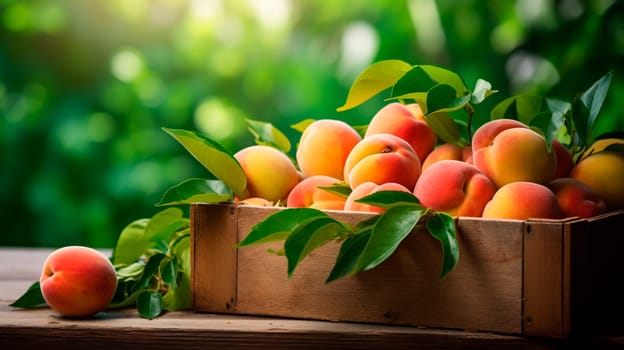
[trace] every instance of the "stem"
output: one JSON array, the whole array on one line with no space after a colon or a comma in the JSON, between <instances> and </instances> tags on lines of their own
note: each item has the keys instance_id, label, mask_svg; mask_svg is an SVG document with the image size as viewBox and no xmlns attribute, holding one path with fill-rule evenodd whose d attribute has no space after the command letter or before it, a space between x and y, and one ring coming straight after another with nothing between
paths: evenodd
<instances>
[{"instance_id":1,"label":"stem","mask_svg":"<svg viewBox=\"0 0 624 350\"><path fill-rule=\"evenodd\" d=\"M467 110L468 115L467 124L468 142L470 145L472 138L472 128L471 126L473 114L474 110L473 109L469 103L468 102L465 106L466 111Z\"/></svg>"}]
</instances>

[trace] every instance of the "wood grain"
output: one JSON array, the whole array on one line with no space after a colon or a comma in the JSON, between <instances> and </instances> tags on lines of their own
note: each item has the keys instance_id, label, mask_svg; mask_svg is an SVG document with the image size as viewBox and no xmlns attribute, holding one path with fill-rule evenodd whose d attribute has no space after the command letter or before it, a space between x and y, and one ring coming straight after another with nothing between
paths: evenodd
<instances>
[{"instance_id":1,"label":"wood grain","mask_svg":"<svg viewBox=\"0 0 624 350\"><path fill-rule=\"evenodd\" d=\"M367 322L458 329L485 330L507 333L521 333L522 289L522 222L502 222L465 219L459 225L458 240L462 254L457 268L443 280L439 280L441 253L438 242L423 231L411 234L388 260L373 270L327 284L323 283L334 264L338 249L337 244L329 244L316 250L300 264L291 278L287 277L286 258L267 253L267 248L280 249L275 245L252 246L238 249L237 283L235 308L231 310L208 308L203 304L194 303L197 311L220 312L313 319ZM242 240L254 225L272 212L261 208L238 206L238 226L236 230L213 232L196 231L196 235L237 235L237 240ZM354 224L370 216L340 212L330 212L333 217ZM212 255L201 255L193 266L198 269L219 264ZM204 300L211 292L197 283L195 290ZM202 210L220 209L206 204Z\"/></svg>"},{"instance_id":2,"label":"wood grain","mask_svg":"<svg viewBox=\"0 0 624 350\"><path fill-rule=\"evenodd\" d=\"M222 312L231 309L236 302L236 282L237 276L236 269L237 261L236 236L238 213L229 206L191 206L192 232L203 232L203 235L192 235L191 254L192 268L191 266L192 303L198 307L209 309L215 312ZM223 234L233 232L235 234Z\"/></svg>"},{"instance_id":3,"label":"wood grain","mask_svg":"<svg viewBox=\"0 0 624 350\"><path fill-rule=\"evenodd\" d=\"M624 335L621 328L610 336L605 336L571 339L550 339L469 331L461 331L360 323L316 321L275 317L258 317L227 314L199 313L188 311L169 312L154 320L150 321L139 317L133 308L101 312L92 318L80 319L61 318L49 308L41 308L26 310L10 308L6 299L13 300L17 295L6 292L18 288L20 284L25 288L39 275L40 266L51 249L0 248L0 295L4 296L0 304L0 349L48 349L52 350L93 349L257 349L435 349L510 349L621 348L624 344Z\"/></svg>"}]
</instances>

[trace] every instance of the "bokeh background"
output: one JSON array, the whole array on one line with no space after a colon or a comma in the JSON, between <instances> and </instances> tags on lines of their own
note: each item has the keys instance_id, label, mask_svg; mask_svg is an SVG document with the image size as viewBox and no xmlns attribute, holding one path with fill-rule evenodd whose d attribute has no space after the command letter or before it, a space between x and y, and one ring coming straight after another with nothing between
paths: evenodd
<instances>
[{"instance_id":1,"label":"bokeh background","mask_svg":"<svg viewBox=\"0 0 624 350\"><path fill-rule=\"evenodd\" d=\"M183 148L162 131L162 127L191 129L205 133L233 151L253 143L243 118L272 122L295 142L299 134L289 126L307 118L336 118L354 125L363 124L384 104L382 95L355 109L337 114L355 77L367 66L376 61L395 58L414 64L440 64L457 71L471 88L479 77L488 80L501 93L493 96L493 101L524 91L570 100L610 70L616 73L600 119L603 129L624 131L624 5L612 0L518 0L514 1L390 0L311 1L273 0L0 0L0 246L59 246L75 244L112 248L121 230L133 220L154 215L159 209L154 206L166 189L190 177L210 176Z\"/></svg>"}]
</instances>

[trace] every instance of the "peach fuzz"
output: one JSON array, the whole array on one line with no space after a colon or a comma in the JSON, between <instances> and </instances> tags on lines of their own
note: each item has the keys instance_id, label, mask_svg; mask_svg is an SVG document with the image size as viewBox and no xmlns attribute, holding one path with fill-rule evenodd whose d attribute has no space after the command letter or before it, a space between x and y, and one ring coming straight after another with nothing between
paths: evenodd
<instances>
[{"instance_id":1,"label":"peach fuzz","mask_svg":"<svg viewBox=\"0 0 624 350\"><path fill-rule=\"evenodd\" d=\"M613 151L603 151L594 153L579 161L570 172L570 177L574 178L584 183L604 198L609 211L624 209L624 155Z\"/></svg>"},{"instance_id":2,"label":"peach fuzz","mask_svg":"<svg viewBox=\"0 0 624 350\"><path fill-rule=\"evenodd\" d=\"M282 152L270 146L258 145L246 147L238 151L234 156L240 164L247 179L247 189L249 197L258 197L263 198L271 202L275 202L286 199L290 191L300 180L300 175L294 164L288 156Z\"/></svg>"},{"instance_id":3,"label":"peach fuzz","mask_svg":"<svg viewBox=\"0 0 624 350\"><path fill-rule=\"evenodd\" d=\"M520 181L510 183L503 186L498 189L492 198L486 205L483 211L482 218L509 219L524 220L532 218L557 219L562 218L562 213L555 195L549 188L543 185L531 182Z\"/></svg>"},{"instance_id":4,"label":"peach fuzz","mask_svg":"<svg viewBox=\"0 0 624 350\"><path fill-rule=\"evenodd\" d=\"M341 180L328 176L320 175L316 175L304 179L293 188L289 194L286 204L287 207L309 207L318 209L337 210L341 210L344 208L346 197L331 192L318 187L329 187L342 182Z\"/></svg>"},{"instance_id":5,"label":"peach fuzz","mask_svg":"<svg viewBox=\"0 0 624 350\"><path fill-rule=\"evenodd\" d=\"M43 298L50 307L63 316L70 317L87 317L105 309L113 298L117 285L117 278L115 269L109 259L100 252L92 248L80 246L67 246L54 251L45 259L40 280L40 287Z\"/></svg>"},{"instance_id":6,"label":"peach fuzz","mask_svg":"<svg viewBox=\"0 0 624 350\"><path fill-rule=\"evenodd\" d=\"M420 174L421 165L418 156L411 146L404 140L392 134L377 134L365 137L352 150L347 159L344 170L344 177L347 183L352 189L356 188L359 184L366 182L373 182L379 185L388 182L395 182L404 186L409 189L413 188Z\"/></svg>"},{"instance_id":7,"label":"peach fuzz","mask_svg":"<svg viewBox=\"0 0 624 350\"><path fill-rule=\"evenodd\" d=\"M473 136L472 144L473 164L499 187L513 182L522 181L538 183L544 185L548 184L554 177L557 169L557 159L554 151L548 149L545 138L519 121L508 119L497 119L485 123L477 130Z\"/></svg>"},{"instance_id":8,"label":"peach fuzz","mask_svg":"<svg viewBox=\"0 0 624 350\"><path fill-rule=\"evenodd\" d=\"M343 171L347 156L355 145L361 140L360 134L352 127L348 124L339 120L325 119L321 119L313 122L305 129L300 138L296 153L296 158L299 168L305 177L309 177L315 175L323 175L332 177L343 180Z\"/></svg>"},{"instance_id":9,"label":"peach fuzz","mask_svg":"<svg viewBox=\"0 0 624 350\"><path fill-rule=\"evenodd\" d=\"M486 204L490 201L497 189L494 183L474 166L465 162L457 160L439 160L423 171L415 186L414 193L423 206L455 216L461 216L480 217Z\"/></svg>"},{"instance_id":10,"label":"peach fuzz","mask_svg":"<svg viewBox=\"0 0 624 350\"><path fill-rule=\"evenodd\" d=\"M559 178L552 181L548 186L553 192L557 198L560 207L565 217L572 217L589 218L607 212L607 207L603 198L588 186L576 179L572 178Z\"/></svg>"},{"instance_id":11,"label":"peach fuzz","mask_svg":"<svg viewBox=\"0 0 624 350\"><path fill-rule=\"evenodd\" d=\"M443 143L438 146L426 157L422 163L421 171L423 172L432 164L439 161L444 160L456 160L461 161L472 164L472 148L469 146L460 146L455 144L449 143Z\"/></svg>"},{"instance_id":12,"label":"peach fuzz","mask_svg":"<svg viewBox=\"0 0 624 350\"><path fill-rule=\"evenodd\" d=\"M418 104L402 104L397 102L393 102L382 107L373 117L369 123L367 130L364 137L370 136L375 134L386 133L392 134L401 138L408 142L412 147L422 162L434 148L437 142L437 136L425 121L423 112Z\"/></svg>"},{"instance_id":13,"label":"peach fuzz","mask_svg":"<svg viewBox=\"0 0 624 350\"><path fill-rule=\"evenodd\" d=\"M367 212L380 213L385 211L385 209L380 207L364 203L357 202L356 200L363 198L370 194L381 191L399 191L411 193L409 189L402 185L390 182L379 185L372 182L365 182L355 187L347 198L344 207L344 211L354 211Z\"/></svg>"}]
</instances>

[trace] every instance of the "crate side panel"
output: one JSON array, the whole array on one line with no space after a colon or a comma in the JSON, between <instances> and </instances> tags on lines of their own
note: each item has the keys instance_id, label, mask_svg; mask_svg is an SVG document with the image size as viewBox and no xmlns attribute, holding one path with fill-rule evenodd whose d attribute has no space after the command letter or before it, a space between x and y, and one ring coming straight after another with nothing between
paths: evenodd
<instances>
[{"instance_id":1,"label":"crate side panel","mask_svg":"<svg viewBox=\"0 0 624 350\"><path fill-rule=\"evenodd\" d=\"M586 227L581 228L586 231L573 231L571 235L580 235L584 232L586 236L585 241L587 251L586 274L582 283L586 290L578 292L585 293L586 300L582 300L589 315L585 315L584 320L592 320L586 322L584 329L590 329L593 334L609 335L614 334L620 334L624 328L624 297L624 285L621 281L622 267L622 250L624 246L624 210L620 212L589 219ZM575 321L581 321L577 317Z\"/></svg>"},{"instance_id":2,"label":"crate side panel","mask_svg":"<svg viewBox=\"0 0 624 350\"><path fill-rule=\"evenodd\" d=\"M558 337L564 336L564 310L563 306L564 300L564 256L563 223L550 223L543 221L533 222L529 221L525 223L524 248L524 289L523 332L527 335Z\"/></svg>"},{"instance_id":3,"label":"crate side panel","mask_svg":"<svg viewBox=\"0 0 624 350\"><path fill-rule=\"evenodd\" d=\"M210 310L214 312L226 312L232 309L236 301L236 278L237 250L235 246L237 242L237 213L236 206L230 205L195 204L191 206L191 224L192 248L191 252L192 290L193 310Z\"/></svg>"},{"instance_id":4,"label":"crate side panel","mask_svg":"<svg viewBox=\"0 0 624 350\"><path fill-rule=\"evenodd\" d=\"M460 220L458 238L461 254L458 266L442 280L438 279L440 271L441 254L438 242L422 231L412 233L386 262L372 270L327 284L323 284L334 263L339 246L330 244L318 249L300 263L290 280L286 276L286 258L266 253L268 246L245 247L239 250L237 312L241 313L304 318L412 325L447 328L483 330L513 333L521 333L522 233L521 223L471 220ZM253 221L239 221L239 240L247 234ZM337 218L354 223L365 216L336 214ZM240 214L245 218L254 216Z\"/></svg>"}]
</instances>

